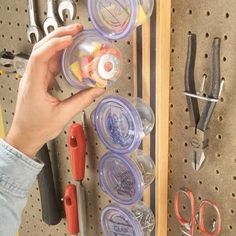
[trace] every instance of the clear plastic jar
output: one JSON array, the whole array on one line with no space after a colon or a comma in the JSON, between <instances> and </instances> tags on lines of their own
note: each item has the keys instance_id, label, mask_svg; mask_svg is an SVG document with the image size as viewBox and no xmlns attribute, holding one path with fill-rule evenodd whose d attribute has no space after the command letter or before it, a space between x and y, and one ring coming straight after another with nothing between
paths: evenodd
<instances>
[{"instance_id":1,"label":"clear plastic jar","mask_svg":"<svg viewBox=\"0 0 236 236\"><path fill-rule=\"evenodd\" d=\"M154 5L154 0L88 0L88 7L89 15L95 27L104 37L115 40L128 37L136 27L144 23L151 15L153 11Z\"/></svg>"},{"instance_id":2,"label":"clear plastic jar","mask_svg":"<svg viewBox=\"0 0 236 236\"><path fill-rule=\"evenodd\" d=\"M99 177L100 185L103 191L107 193L112 199L121 204L125 205L129 205L141 200L143 196L144 189L148 187L153 181L155 177L155 165L150 156L145 155L143 151L139 150L129 155L124 155L108 152L100 159L99 164Z\"/></svg>"},{"instance_id":3,"label":"clear plastic jar","mask_svg":"<svg viewBox=\"0 0 236 236\"><path fill-rule=\"evenodd\" d=\"M128 100L120 96L107 96L99 102L96 108L91 115L91 119L96 129L98 135L101 140L108 149L116 153L124 153L122 154L130 153L136 150L140 145L143 138L151 132L154 126L155 122L155 117L151 107L144 103L142 99L138 98L132 98Z\"/></svg>"},{"instance_id":4,"label":"clear plastic jar","mask_svg":"<svg viewBox=\"0 0 236 236\"><path fill-rule=\"evenodd\" d=\"M64 50L62 57L62 72L65 78L71 85L79 90L83 90L92 87L101 87L103 88L109 86L120 77L122 70L122 57L120 51L113 45L109 42L103 39L101 35L94 30L84 30L78 34L74 37L74 41L72 45Z\"/></svg>"},{"instance_id":5,"label":"clear plastic jar","mask_svg":"<svg viewBox=\"0 0 236 236\"><path fill-rule=\"evenodd\" d=\"M133 205L128 208L126 208L117 204L110 204L104 208L101 217L101 224L103 232L105 236L121 235L130 236L149 236L155 227L155 219L154 215L150 209L145 206L142 202L140 202Z\"/></svg>"}]
</instances>

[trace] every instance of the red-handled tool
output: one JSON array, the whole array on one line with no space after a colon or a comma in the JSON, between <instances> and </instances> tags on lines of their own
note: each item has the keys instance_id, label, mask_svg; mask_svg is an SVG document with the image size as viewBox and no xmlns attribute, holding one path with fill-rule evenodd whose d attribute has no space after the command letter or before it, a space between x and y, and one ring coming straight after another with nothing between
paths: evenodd
<instances>
[{"instance_id":1,"label":"red-handled tool","mask_svg":"<svg viewBox=\"0 0 236 236\"><path fill-rule=\"evenodd\" d=\"M77 235L79 232L78 214L77 209L77 201L76 186L72 184L71 184L69 185L68 185L65 191L64 198L64 205L66 216L68 231L71 235Z\"/></svg>"},{"instance_id":2,"label":"red-handled tool","mask_svg":"<svg viewBox=\"0 0 236 236\"><path fill-rule=\"evenodd\" d=\"M83 127L81 124L73 124L70 128L69 132L68 143L69 150L70 156L73 179L78 182L76 187L77 191L78 213L79 218L80 236L87 236L87 228L86 207L86 196L85 189L82 183L83 180L85 175L85 169L86 147L86 138Z\"/></svg>"},{"instance_id":3,"label":"red-handled tool","mask_svg":"<svg viewBox=\"0 0 236 236\"><path fill-rule=\"evenodd\" d=\"M80 124L73 124L70 128L69 133L69 137L68 144L70 156L71 164L73 179L76 181L81 181L84 179L85 171L85 166L86 146L86 138L84 133L83 126Z\"/></svg>"}]
</instances>

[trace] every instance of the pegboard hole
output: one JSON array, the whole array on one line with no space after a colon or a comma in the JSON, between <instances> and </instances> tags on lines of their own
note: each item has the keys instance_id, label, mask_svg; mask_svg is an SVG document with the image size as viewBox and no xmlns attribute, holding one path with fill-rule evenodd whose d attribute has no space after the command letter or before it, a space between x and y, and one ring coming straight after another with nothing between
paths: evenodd
<instances>
[{"instance_id":1,"label":"pegboard hole","mask_svg":"<svg viewBox=\"0 0 236 236\"><path fill-rule=\"evenodd\" d=\"M227 60L227 58L225 57L223 57L223 62L226 62Z\"/></svg>"},{"instance_id":2,"label":"pegboard hole","mask_svg":"<svg viewBox=\"0 0 236 236\"><path fill-rule=\"evenodd\" d=\"M220 153L216 153L216 157L219 158L221 157L221 154Z\"/></svg>"},{"instance_id":3,"label":"pegboard hole","mask_svg":"<svg viewBox=\"0 0 236 236\"><path fill-rule=\"evenodd\" d=\"M190 8L189 13L189 15L192 15L192 10Z\"/></svg>"},{"instance_id":4,"label":"pegboard hole","mask_svg":"<svg viewBox=\"0 0 236 236\"><path fill-rule=\"evenodd\" d=\"M221 172L218 170L216 170L216 174L219 174Z\"/></svg>"},{"instance_id":5,"label":"pegboard hole","mask_svg":"<svg viewBox=\"0 0 236 236\"><path fill-rule=\"evenodd\" d=\"M184 179L187 179L187 176L185 174L184 177L183 175Z\"/></svg>"},{"instance_id":6,"label":"pegboard hole","mask_svg":"<svg viewBox=\"0 0 236 236\"><path fill-rule=\"evenodd\" d=\"M215 187L215 191L217 191L218 193L219 189L216 185Z\"/></svg>"},{"instance_id":7,"label":"pegboard hole","mask_svg":"<svg viewBox=\"0 0 236 236\"><path fill-rule=\"evenodd\" d=\"M233 214L234 214L234 210L232 209L230 209L230 213Z\"/></svg>"},{"instance_id":8,"label":"pegboard hole","mask_svg":"<svg viewBox=\"0 0 236 236\"><path fill-rule=\"evenodd\" d=\"M203 56L207 59L208 58L208 54L206 54Z\"/></svg>"},{"instance_id":9,"label":"pegboard hole","mask_svg":"<svg viewBox=\"0 0 236 236\"><path fill-rule=\"evenodd\" d=\"M226 35L224 35L224 40L228 40L228 36Z\"/></svg>"},{"instance_id":10,"label":"pegboard hole","mask_svg":"<svg viewBox=\"0 0 236 236\"><path fill-rule=\"evenodd\" d=\"M233 180L236 180L236 176L233 176Z\"/></svg>"},{"instance_id":11,"label":"pegboard hole","mask_svg":"<svg viewBox=\"0 0 236 236\"><path fill-rule=\"evenodd\" d=\"M231 231L233 228L233 227L234 226L230 225L228 226Z\"/></svg>"},{"instance_id":12,"label":"pegboard hole","mask_svg":"<svg viewBox=\"0 0 236 236\"><path fill-rule=\"evenodd\" d=\"M205 36L207 38L209 38L209 33L206 33Z\"/></svg>"},{"instance_id":13,"label":"pegboard hole","mask_svg":"<svg viewBox=\"0 0 236 236\"><path fill-rule=\"evenodd\" d=\"M216 136L218 140L221 140L222 138L223 137L219 134Z\"/></svg>"},{"instance_id":14,"label":"pegboard hole","mask_svg":"<svg viewBox=\"0 0 236 236\"><path fill-rule=\"evenodd\" d=\"M227 18L231 17L230 16L229 13L226 13L225 16Z\"/></svg>"},{"instance_id":15,"label":"pegboard hole","mask_svg":"<svg viewBox=\"0 0 236 236\"><path fill-rule=\"evenodd\" d=\"M210 11L207 11L206 14L208 16L210 16Z\"/></svg>"},{"instance_id":16,"label":"pegboard hole","mask_svg":"<svg viewBox=\"0 0 236 236\"><path fill-rule=\"evenodd\" d=\"M202 181L199 181L199 184L202 185Z\"/></svg>"},{"instance_id":17,"label":"pegboard hole","mask_svg":"<svg viewBox=\"0 0 236 236\"><path fill-rule=\"evenodd\" d=\"M218 118L218 121L222 122L223 121L223 117L222 116L218 116L217 120Z\"/></svg>"},{"instance_id":18,"label":"pegboard hole","mask_svg":"<svg viewBox=\"0 0 236 236\"><path fill-rule=\"evenodd\" d=\"M236 195L235 193L230 194L233 196L231 197L235 197Z\"/></svg>"},{"instance_id":19,"label":"pegboard hole","mask_svg":"<svg viewBox=\"0 0 236 236\"><path fill-rule=\"evenodd\" d=\"M175 13L176 12L175 8L172 8L172 13Z\"/></svg>"}]
</instances>

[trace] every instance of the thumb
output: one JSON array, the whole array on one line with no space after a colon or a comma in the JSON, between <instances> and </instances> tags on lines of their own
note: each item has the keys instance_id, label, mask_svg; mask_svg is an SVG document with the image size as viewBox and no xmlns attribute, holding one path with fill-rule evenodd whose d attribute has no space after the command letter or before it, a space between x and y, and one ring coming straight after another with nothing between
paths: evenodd
<instances>
[{"instance_id":1,"label":"thumb","mask_svg":"<svg viewBox=\"0 0 236 236\"><path fill-rule=\"evenodd\" d=\"M73 118L76 114L80 112L90 105L94 100L96 98L103 94L105 91L105 89L99 88L90 88L92 89L85 90L78 93L69 98L68 98L60 103L60 108L64 115L68 116L67 119L69 119Z\"/></svg>"}]
</instances>

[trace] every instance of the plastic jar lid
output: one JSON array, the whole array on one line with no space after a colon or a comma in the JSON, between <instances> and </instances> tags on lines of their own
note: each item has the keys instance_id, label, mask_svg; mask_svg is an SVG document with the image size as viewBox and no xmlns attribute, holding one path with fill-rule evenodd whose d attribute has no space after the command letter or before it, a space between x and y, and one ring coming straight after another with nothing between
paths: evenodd
<instances>
[{"instance_id":1,"label":"plastic jar lid","mask_svg":"<svg viewBox=\"0 0 236 236\"><path fill-rule=\"evenodd\" d=\"M112 204L106 207L105 207L102 213L101 218L101 223L103 231L105 235L106 236L115 236L119 235L132 236L144 236L144 234L141 226L139 222L133 213L127 209L116 204Z\"/></svg>"},{"instance_id":2,"label":"plastic jar lid","mask_svg":"<svg viewBox=\"0 0 236 236\"><path fill-rule=\"evenodd\" d=\"M122 57L120 51L113 45L108 41L104 40L100 34L94 30L85 30L75 35L73 44L64 50L61 63L62 67L62 72L67 81L74 87L80 90L83 90L92 87L105 87L109 86L120 77L122 69Z\"/></svg>"},{"instance_id":3,"label":"plastic jar lid","mask_svg":"<svg viewBox=\"0 0 236 236\"><path fill-rule=\"evenodd\" d=\"M101 140L108 149L114 152L123 154L132 152L138 148L144 135L143 130L142 122L140 118L139 114L133 105L129 101L122 97L118 96L108 96L99 102L97 107L92 114L91 118L94 125L96 129L97 133Z\"/></svg>"},{"instance_id":4,"label":"plastic jar lid","mask_svg":"<svg viewBox=\"0 0 236 236\"><path fill-rule=\"evenodd\" d=\"M121 155L109 152L103 156L99 162L99 177L100 185L104 192L105 192L112 198L117 202L125 205L129 205L141 200L143 195L144 185L142 174L135 163L129 156Z\"/></svg>"},{"instance_id":5,"label":"plastic jar lid","mask_svg":"<svg viewBox=\"0 0 236 236\"><path fill-rule=\"evenodd\" d=\"M137 26L141 24L146 21L147 17L151 15L154 5L154 0L146 0L142 1L136 0L88 0L88 9L90 17L96 29L105 37L115 40L127 37L133 30Z\"/></svg>"}]
</instances>

